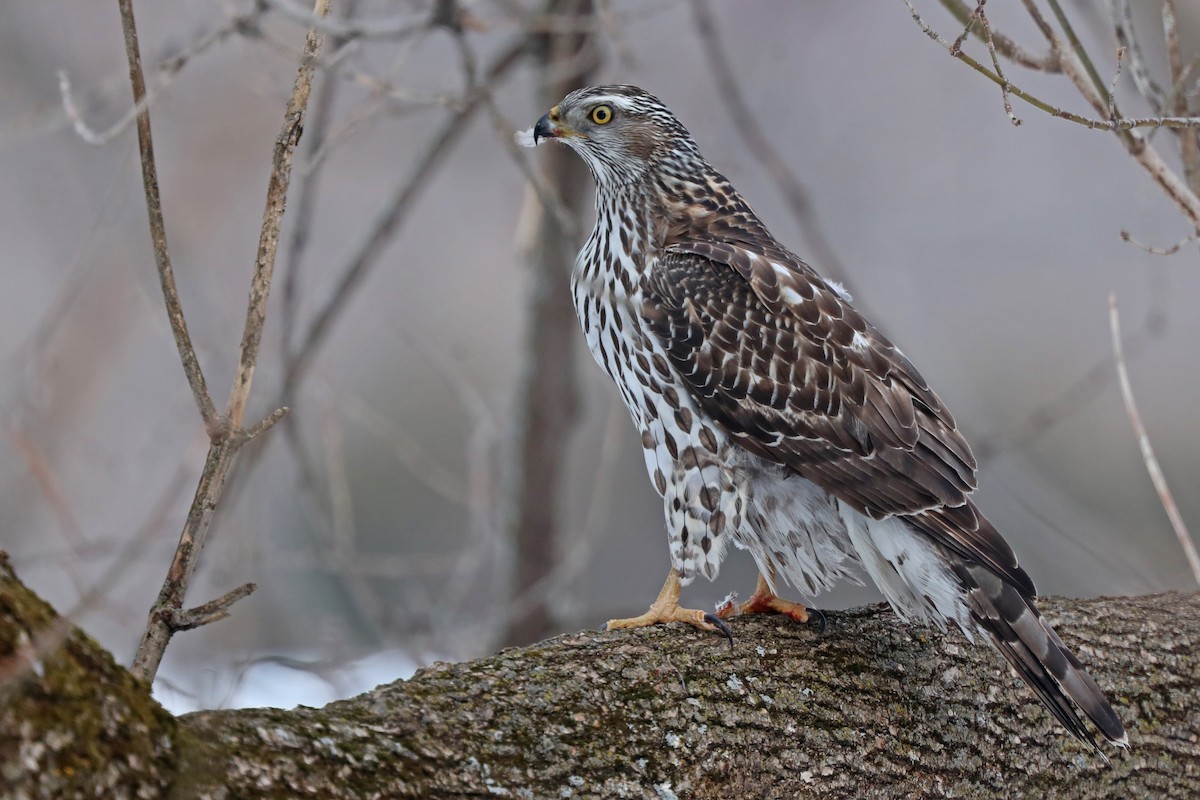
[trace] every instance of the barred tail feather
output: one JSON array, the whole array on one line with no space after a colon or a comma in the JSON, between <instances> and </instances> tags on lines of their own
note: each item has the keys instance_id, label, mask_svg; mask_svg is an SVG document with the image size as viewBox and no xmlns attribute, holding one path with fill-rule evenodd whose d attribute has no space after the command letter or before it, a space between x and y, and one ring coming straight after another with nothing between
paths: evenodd
<instances>
[{"instance_id":1,"label":"barred tail feather","mask_svg":"<svg viewBox=\"0 0 1200 800\"><path fill-rule=\"evenodd\" d=\"M1104 694L1052 628L1041 616L1032 599L984 565L959 563L954 570L968 591L967 603L974 619L991 637L998 649L1051 712L1071 734L1094 748L1103 756L1090 729L1076 712L1076 705L1110 743L1128 748L1128 738L1122 724Z\"/></svg>"}]
</instances>

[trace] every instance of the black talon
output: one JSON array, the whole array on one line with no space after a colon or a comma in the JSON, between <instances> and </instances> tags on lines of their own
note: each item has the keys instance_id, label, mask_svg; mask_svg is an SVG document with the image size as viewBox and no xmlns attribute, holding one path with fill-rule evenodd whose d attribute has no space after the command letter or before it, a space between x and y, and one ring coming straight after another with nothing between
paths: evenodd
<instances>
[{"instance_id":1,"label":"black talon","mask_svg":"<svg viewBox=\"0 0 1200 800\"><path fill-rule=\"evenodd\" d=\"M723 619L711 613L704 613L703 620L717 628L722 633L726 636L731 650L733 649L734 642L731 629Z\"/></svg>"},{"instance_id":2,"label":"black talon","mask_svg":"<svg viewBox=\"0 0 1200 800\"><path fill-rule=\"evenodd\" d=\"M807 609L811 620L811 619L815 617L817 624L819 634L824 634L827 627L827 618L824 612L818 609L812 608Z\"/></svg>"}]
</instances>

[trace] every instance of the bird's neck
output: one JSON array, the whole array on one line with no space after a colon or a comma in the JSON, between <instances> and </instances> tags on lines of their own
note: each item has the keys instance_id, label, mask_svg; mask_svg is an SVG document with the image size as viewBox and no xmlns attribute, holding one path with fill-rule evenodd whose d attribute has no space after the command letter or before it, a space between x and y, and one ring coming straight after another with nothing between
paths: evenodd
<instances>
[{"instance_id":1,"label":"bird's neck","mask_svg":"<svg viewBox=\"0 0 1200 800\"><path fill-rule=\"evenodd\" d=\"M702 159L693 163L668 166L642 174L637 180L618 184L597 182L596 196L597 230L624 231L625 236L616 241L632 253L656 255L681 238L709 235L710 229L724 217L738 215L758 221L731 184Z\"/></svg>"},{"instance_id":2,"label":"bird's neck","mask_svg":"<svg viewBox=\"0 0 1200 800\"><path fill-rule=\"evenodd\" d=\"M694 162L664 165L628 183L597 182L596 200L596 225L581 255L576 277L591 281L599 279L613 286L621 285L630 295L654 259L679 241L712 240L735 242L754 251L761 250L760 243L771 240L768 232L748 205L726 178L701 159ZM599 265L611 273L603 276Z\"/></svg>"}]
</instances>

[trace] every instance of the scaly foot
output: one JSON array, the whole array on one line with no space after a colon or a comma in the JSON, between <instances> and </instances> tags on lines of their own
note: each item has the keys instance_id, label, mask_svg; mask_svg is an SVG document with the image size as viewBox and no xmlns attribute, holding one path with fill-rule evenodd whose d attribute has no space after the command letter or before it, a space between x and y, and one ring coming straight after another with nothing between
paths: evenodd
<instances>
[{"instance_id":1,"label":"scaly foot","mask_svg":"<svg viewBox=\"0 0 1200 800\"><path fill-rule=\"evenodd\" d=\"M799 603L782 599L775 595L767 578L760 571L754 594L746 601L740 604L729 602L718 611L719 618L726 619L743 614L756 613L781 613L800 623L806 623L815 616L820 631L824 632L826 621L824 614L816 609L810 609ZM772 569L772 580L774 575Z\"/></svg>"},{"instance_id":2,"label":"scaly foot","mask_svg":"<svg viewBox=\"0 0 1200 800\"><path fill-rule=\"evenodd\" d=\"M681 608L678 603L681 589L679 578L675 570L671 569L667 579L657 598L646 612L636 617L610 620L601 628L607 630L646 627L659 623L684 622L706 631L719 631L728 639L731 649L733 645L732 633L727 623L720 616L694 609Z\"/></svg>"}]
</instances>

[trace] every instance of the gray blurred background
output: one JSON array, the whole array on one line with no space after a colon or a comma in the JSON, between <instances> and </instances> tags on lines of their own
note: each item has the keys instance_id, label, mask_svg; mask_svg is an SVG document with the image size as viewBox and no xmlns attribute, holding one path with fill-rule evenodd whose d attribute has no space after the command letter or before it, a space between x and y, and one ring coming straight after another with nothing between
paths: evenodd
<instances>
[{"instance_id":1,"label":"gray blurred background","mask_svg":"<svg viewBox=\"0 0 1200 800\"><path fill-rule=\"evenodd\" d=\"M1119 299L1131 376L1149 434L1185 519L1200 525L1200 379L1197 245L1159 257L1120 240L1120 230L1162 247L1188 235L1186 220L1110 134L1056 120L1016 101L1021 127L1009 124L998 89L923 35L902 2L765 1L714 5L718 31L751 114L807 190L829 253L810 240L721 97L689 2L599 3L600 82L635 82L663 98L784 243L845 282L862 310L907 353L950 406L981 459L979 503L1009 539L1043 593L1087 596L1196 588L1149 479L1114 379L1108 318L1109 291ZM539 67L523 61L495 85L496 117L478 113L422 187L330 329L303 379L283 394L285 330L295 342L329 298L377 212L410 174L464 91L457 49L445 30L356 38L337 55L324 147L301 146L249 418L265 416L278 398L293 409L290 424L241 454L188 600L197 605L249 580L260 587L228 620L175 638L155 690L173 708L324 702L406 674L421 663L486 654L504 641L512 613L514 550L506 524L531 275L518 240L535 207L525 174L548 150L513 152L508 136L544 114ZM84 120L98 132L121 121L131 101L116 3L44 0L0 5L0 485L0 540L23 579L128 664L174 548L208 444L167 327L151 250L132 126L97 146L81 140L62 109L57 72L65 71ZM189 57L151 105L168 236L185 312L215 399L222 407L233 375L271 155L304 33L293 3L269 4L252 31L231 31L229 1L137 4L148 79L171 57ZM562 557L545 588L555 633L645 610L669 568L661 510L623 407L573 330L581 408L566 450L556 552ZM484 64L520 34L533 3L467 2L467 38ZM732 551L716 583L700 581L685 590L685 603L703 607L754 583L751 559ZM1102 3L1065 3L1107 77L1116 47ZM1065 78L1008 67L1011 79L1049 102L1092 115ZM426 20L433 3L363 0L354 9L359 20ZM1134 3L1150 66L1166 73L1157 3ZM989 9L994 25L1043 52L1035 27L1015 6ZM1179 2L1185 58L1198 52L1200 10ZM816 601L829 609L880 599L876 592L851 586ZM962 30L933 0L922 0L922 15L949 40ZM305 250L293 258L301 181L310 174ZM1118 85L1126 115L1147 114L1125 76ZM1177 167L1176 139L1161 131L1152 142ZM285 329L283 285L292 274L294 299Z\"/></svg>"}]
</instances>

